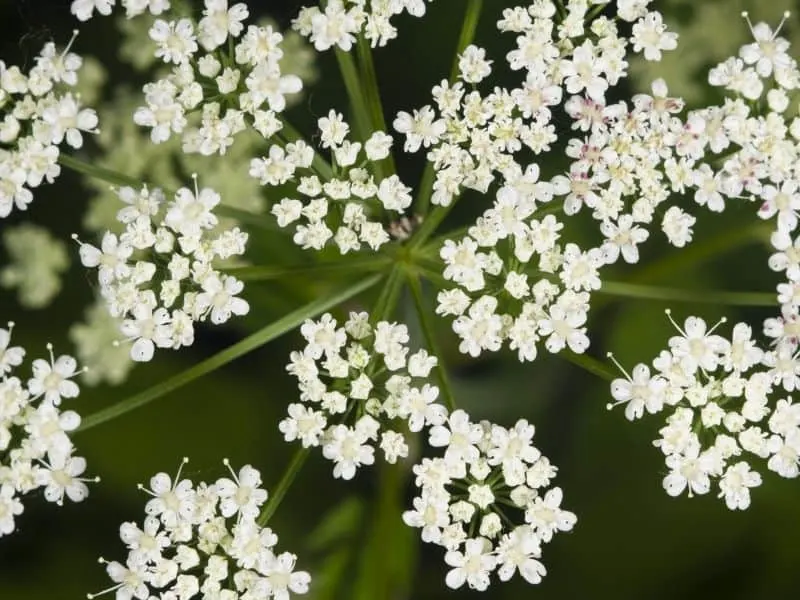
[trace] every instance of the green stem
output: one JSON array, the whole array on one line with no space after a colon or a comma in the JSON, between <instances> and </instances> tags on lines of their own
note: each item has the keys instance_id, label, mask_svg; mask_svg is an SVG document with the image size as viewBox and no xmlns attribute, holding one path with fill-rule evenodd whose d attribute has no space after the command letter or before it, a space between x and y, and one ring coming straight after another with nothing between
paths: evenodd
<instances>
[{"instance_id":1,"label":"green stem","mask_svg":"<svg viewBox=\"0 0 800 600\"><path fill-rule=\"evenodd\" d=\"M357 49L361 75L367 102L369 108L373 131L387 131L387 127L379 90L377 75L373 60L372 53L369 43L364 36L358 36ZM390 152L388 157L381 162L386 172L390 175L396 173L396 169L393 156Z\"/></svg>"},{"instance_id":2,"label":"green stem","mask_svg":"<svg viewBox=\"0 0 800 600\"><path fill-rule=\"evenodd\" d=\"M318 299L294 311L221 352L203 361L173 377L110 407L99 411L85 418L77 431L83 431L106 422L147 404L195 380L256 349L299 326L307 319L315 317L371 287L383 278L378 273L351 286L323 298Z\"/></svg>"},{"instance_id":3,"label":"green stem","mask_svg":"<svg viewBox=\"0 0 800 600\"><path fill-rule=\"evenodd\" d=\"M718 234L692 244L680 252L671 253L664 258L643 268L632 275L631 282L642 283L657 281L674 274L678 274L709 259L719 255L734 248L761 240L768 241L771 230L769 224L759 221L750 225L733 229L724 228L720 230Z\"/></svg>"},{"instance_id":4,"label":"green stem","mask_svg":"<svg viewBox=\"0 0 800 600\"><path fill-rule=\"evenodd\" d=\"M146 183L116 171L96 166L72 156L61 154L58 162L63 166L73 171L108 183L115 186L127 186L139 189L143 187ZM243 224L254 226L270 231L284 232L272 219L268 219L261 215L237 208L221 204L215 208L215 212L220 216L234 219ZM163 190L168 194L173 194L174 190Z\"/></svg>"},{"instance_id":5,"label":"green stem","mask_svg":"<svg viewBox=\"0 0 800 600\"><path fill-rule=\"evenodd\" d=\"M474 223L451 230L444 234L436 237L426 242L424 246L419 250L418 255L438 259L441 248L445 241L449 239L456 241L465 236L470 228L474 226Z\"/></svg>"},{"instance_id":6,"label":"green stem","mask_svg":"<svg viewBox=\"0 0 800 600\"><path fill-rule=\"evenodd\" d=\"M607 6L608 3L602 3L597 5L587 13L586 18L586 23L591 23L595 17L601 13Z\"/></svg>"},{"instance_id":7,"label":"green stem","mask_svg":"<svg viewBox=\"0 0 800 600\"><path fill-rule=\"evenodd\" d=\"M455 81L459 75L458 68L459 57L467 47L471 44L474 39L483 5L483 0L467 0L467 6L456 49L456 56L451 68L450 79L451 83Z\"/></svg>"},{"instance_id":8,"label":"green stem","mask_svg":"<svg viewBox=\"0 0 800 600\"><path fill-rule=\"evenodd\" d=\"M567 360L580 367L588 372L606 380L611 381L619 377L619 375L604 363L597 359L585 354L577 354L567 349L561 351L558 355Z\"/></svg>"},{"instance_id":9,"label":"green stem","mask_svg":"<svg viewBox=\"0 0 800 600\"><path fill-rule=\"evenodd\" d=\"M222 269L227 273L231 274L244 281L264 281L278 279L286 277L296 277L300 275L310 277L343 274L350 274L363 271L378 271L384 269L392 262L388 256L373 256L342 262L300 265L253 266L231 267Z\"/></svg>"},{"instance_id":10,"label":"green stem","mask_svg":"<svg viewBox=\"0 0 800 600\"><path fill-rule=\"evenodd\" d=\"M422 287L417 273L407 273L407 279L422 330L429 352L437 358L436 371L445 404L450 412L456 410L456 402L443 360L436 341L434 329L430 316L432 312L425 302Z\"/></svg>"},{"instance_id":11,"label":"green stem","mask_svg":"<svg viewBox=\"0 0 800 600\"><path fill-rule=\"evenodd\" d=\"M257 227L264 230L285 235L286 230L278 225L274 218L255 213L241 209L221 204L214 208L215 213L221 217L225 217L233 219L242 224Z\"/></svg>"},{"instance_id":12,"label":"green stem","mask_svg":"<svg viewBox=\"0 0 800 600\"><path fill-rule=\"evenodd\" d=\"M402 268L399 264L395 264L390 271L385 284L378 297L371 313L371 323L374 324L380 321L390 319L397 303L402 286L403 278L403 272Z\"/></svg>"},{"instance_id":13,"label":"green stem","mask_svg":"<svg viewBox=\"0 0 800 600\"><path fill-rule=\"evenodd\" d=\"M597 293L634 298L669 301L685 302L708 303L735 306L775 306L777 302L775 294L769 293L716 291L679 289L663 286L654 286L632 283L622 282L604 281Z\"/></svg>"},{"instance_id":14,"label":"green stem","mask_svg":"<svg viewBox=\"0 0 800 600\"><path fill-rule=\"evenodd\" d=\"M297 475L304 465L310 453L310 448L306 447L301 447L294 455L290 463L276 486L272 491L267 503L263 507L257 521L260 526L266 526L269 520L277 509Z\"/></svg>"},{"instance_id":15,"label":"green stem","mask_svg":"<svg viewBox=\"0 0 800 600\"><path fill-rule=\"evenodd\" d=\"M458 78L458 67L459 57L467 46L473 42L484 0L467 0L467 5L457 44L455 56L451 69L449 80L452 84ZM415 204L416 213L421 216L425 216L429 209L435 175L432 163L426 162Z\"/></svg>"},{"instance_id":16,"label":"green stem","mask_svg":"<svg viewBox=\"0 0 800 600\"><path fill-rule=\"evenodd\" d=\"M448 206L437 206L428 216L424 221L411 240L409 244L412 249L419 249L436 230L444 220L452 209L458 199L454 197Z\"/></svg>"},{"instance_id":17,"label":"green stem","mask_svg":"<svg viewBox=\"0 0 800 600\"><path fill-rule=\"evenodd\" d=\"M368 138L371 132L370 115L362 84L359 77L355 62L351 54L336 47L335 53L351 106L353 119L358 136L362 142ZM383 173L376 173L381 179Z\"/></svg>"},{"instance_id":18,"label":"green stem","mask_svg":"<svg viewBox=\"0 0 800 600\"><path fill-rule=\"evenodd\" d=\"M129 186L137 189L143 187L143 182L121 173L108 169L90 164L67 154L61 153L59 156L58 161L61 165L75 172L104 181L115 186Z\"/></svg>"},{"instance_id":19,"label":"green stem","mask_svg":"<svg viewBox=\"0 0 800 600\"><path fill-rule=\"evenodd\" d=\"M433 269L424 265L415 265L417 272L434 285L443 290L446 289L452 289L456 285L451 281L446 280L443 276L440 269Z\"/></svg>"}]
</instances>

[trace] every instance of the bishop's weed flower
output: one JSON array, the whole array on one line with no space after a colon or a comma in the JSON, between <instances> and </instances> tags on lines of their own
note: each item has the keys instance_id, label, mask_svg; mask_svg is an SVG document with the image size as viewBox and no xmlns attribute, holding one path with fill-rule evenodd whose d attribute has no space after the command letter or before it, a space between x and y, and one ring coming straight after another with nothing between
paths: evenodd
<instances>
[{"instance_id":1,"label":"bishop's weed flower","mask_svg":"<svg viewBox=\"0 0 800 600\"><path fill-rule=\"evenodd\" d=\"M79 503L87 497L89 490L87 483L99 480L83 477L87 460L74 454L75 450L70 435L81 423L81 417L74 411L61 409L62 400L77 397L80 389L73 380L81 371L73 357L67 355L53 356L52 346L48 344L49 360L35 359L32 363L32 377L26 380L17 375L17 369L23 362L26 352L21 346L11 346L12 322L7 329L0 328L0 445L0 537L10 534L17 528L16 520L24 511L23 501L41 489L46 501L62 505L65 499Z\"/></svg>"},{"instance_id":2,"label":"bishop's weed flower","mask_svg":"<svg viewBox=\"0 0 800 600\"><path fill-rule=\"evenodd\" d=\"M796 351L784 343L765 350L752 337L752 329L746 323L736 323L729 338L719 335L699 317L688 317L682 327L675 324L679 334L668 339L669 349L661 352L652 362L652 367L640 363L623 378L612 381L611 392L616 404L625 405L625 416L630 420L640 419L645 413L654 414L668 411L666 423L654 445L662 450L669 471L663 481L664 490L671 496L710 493L713 483L717 484L718 495L730 509L746 509L750 504L750 489L762 485L762 476L752 467L762 460L766 461L766 468L783 477L796 478L800 470L800 408L789 395L800 386L800 364Z\"/></svg>"},{"instance_id":3,"label":"bishop's weed flower","mask_svg":"<svg viewBox=\"0 0 800 600\"><path fill-rule=\"evenodd\" d=\"M146 505L144 523L126 522L120 526L120 538L127 548L128 554L124 562L101 560L114 585L102 592L87 595L91 599L114 591L116 598L133 598L146 600L159 593L164 598L212 597L221 599L256 598L286 600L293 594L306 594L311 578L307 572L295 570L296 554L277 551L278 536L270 528L261 526L257 521L258 511L269 495L262 487L260 473L248 464L235 473L226 461L231 477L223 477L210 484L182 479L180 469L174 478L161 472L151 478L150 487L140 486L151 498Z\"/></svg>"},{"instance_id":4,"label":"bishop's weed flower","mask_svg":"<svg viewBox=\"0 0 800 600\"><path fill-rule=\"evenodd\" d=\"M6 250L9 256L9 263L0 270L0 286L17 290L20 304L28 308L37 309L47 306L62 288L61 276L70 264L64 242L51 235L47 229L28 223L15 227L10 227L3 231L2 238Z\"/></svg>"},{"instance_id":5,"label":"bishop's weed flower","mask_svg":"<svg viewBox=\"0 0 800 600\"><path fill-rule=\"evenodd\" d=\"M375 463L375 450L379 448L387 462L394 463L409 455L409 440L405 432L418 432L427 427L444 423L447 411L438 401L439 389L425 381L438 360L423 350L409 354L409 337L406 325L381 321L372 326L367 313L352 313L342 326L328 313L316 321L307 320L299 330L308 343L302 352L292 352L287 371L298 380L301 402L288 405L289 416L278 425L286 441L299 440L304 447L321 446L323 455L334 463L333 476L348 480L354 478L357 468Z\"/></svg>"},{"instance_id":6,"label":"bishop's weed flower","mask_svg":"<svg viewBox=\"0 0 800 600\"><path fill-rule=\"evenodd\" d=\"M161 189L120 187L118 194L124 205L116 217L126 228L120 236L106 231L99 247L79 241L81 262L85 267L96 268L101 293L112 317L122 319L120 333L131 343L130 354L133 361L150 361L156 347L176 349L194 343L194 323L208 320L215 324L224 323L234 315L245 315L249 310L249 304L239 296L243 289L243 282L216 269L215 262L244 254L248 235L237 227L220 231L215 228L219 221L213 210L220 202L220 196L210 188L199 189L195 184L195 189L180 188L169 203Z\"/></svg>"},{"instance_id":7,"label":"bishop's weed flower","mask_svg":"<svg viewBox=\"0 0 800 600\"><path fill-rule=\"evenodd\" d=\"M77 85L79 71L83 62L80 56L70 51L73 39L65 50L59 51L53 42L46 43L36 58L34 66L26 73L16 66L0 61L0 219L7 217L13 209L25 210L33 199L33 189L45 183L51 183L61 174L58 160L62 144L77 149L83 147L83 133L96 133L98 124L97 114L93 109L83 107L79 96L69 90Z\"/></svg>"},{"instance_id":8,"label":"bishop's weed flower","mask_svg":"<svg viewBox=\"0 0 800 600\"><path fill-rule=\"evenodd\" d=\"M443 448L443 456L431 459L426 458L413 468L418 495L413 500L413 509L403 513L403 520L410 526L421 529L422 541L445 547L445 561L451 568L446 577L447 587L458 588L464 585L480 591L486 590L490 584L490 575L495 572L500 581L507 581L517 572L529 583L538 584L547 571L540 561L542 544L549 542L555 533L572 529L576 521L574 514L561 508L562 492L557 486L547 489L557 470L533 445L534 427L522 419L509 429L484 421L475 424L463 410L456 410L441 424L429 428L429 442L432 447Z\"/></svg>"},{"instance_id":9,"label":"bishop's weed flower","mask_svg":"<svg viewBox=\"0 0 800 600\"><path fill-rule=\"evenodd\" d=\"M312 167L316 157L314 149L303 141L271 145L266 156L252 159L249 174L265 186L280 187L291 186L292 193L273 204L271 211L280 227L294 226L293 242L304 249L323 250L329 243L337 246L341 255L365 249L376 251L390 240L389 226L380 219L383 214L402 215L412 203L411 188L405 185L396 174L377 180L367 167L372 163L388 157L393 140L385 132L375 132L363 143L348 140L350 128L341 114L332 110L318 121L320 145L331 153L331 161L339 171L332 176L320 177Z\"/></svg>"},{"instance_id":10,"label":"bishop's weed flower","mask_svg":"<svg viewBox=\"0 0 800 600\"><path fill-rule=\"evenodd\" d=\"M134 362L151 361L157 349L191 346L200 323L220 325L268 305L281 285L244 288L244 281L303 279L313 299L279 319L265 311L241 322L249 336L192 369L100 412L83 427L124 412L297 327L305 342L285 367L299 388L277 428L285 441L301 445L270 499L257 470L247 464L209 484L159 472L141 490L148 495L144 520L119 527L127 558L104 563L113 585L103 592L122 600L282 599L309 591L310 574L295 570L297 556L277 550L277 536L266 524L313 447L317 447L342 485L383 457L379 475L403 493L401 473L413 474L413 497L396 525L419 529L422 541L442 547L446 586L483 591L516 575L535 585L546 575L542 547L578 522L553 482L558 470L533 443L535 425L519 417L510 427L475 418L457 403L464 381L452 382L438 343L436 315L447 318L455 336L451 350L476 360L502 351L524 363L560 353L594 373L606 372L588 355L596 294L775 304L760 326L687 317L655 358L611 379L610 394L629 421L664 412L656 446L664 455L663 488L670 496L716 494L730 509L745 510L768 470L788 479L800 475L800 412L792 397L800 385L800 119L796 105L800 71L782 27L744 20L752 37L731 57L707 61L712 101L701 104L679 98L667 72L633 90L628 78L635 61L657 62L678 46L678 35L651 0L531 0L495 16L500 46L476 43L481 1L469 0L449 78L433 79L428 100L385 114L381 99L396 84L377 77L378 51L399 35L397 28L426 14L430 0L327 0L297 9L291 38L272 23L249 21L257 6L234 0L71 0L69 10L81 22L116 12L125 22L123 60L133 59L141 88L105 94L98 78L77 88L81 56L47 43L27 72L0 61L0 219L27 208L35 188L58 177L62 165L97 180L82 239L75 235L81 263L96 275L95 304L70 332L82 365L67 355L34 361L30 379L17 376L25 351L10 344L11 328L0 330L0 536L13 532L30 493L41 488L48 502L86 497L85 460L72 454L80 417L61 408L80 393L76 381L120 383ZM694 291L663 288L608 280L609 273L626 274L664 247L679 255L726 210L770 241L767 265L777 279L775 294L698 297ZM44 304L57 292L66 261L48 236L27 224L3 234L15 263L0 270L0 284L19 287L24 304ZM298 41L339 62L350 113L305 92L309 60L287 61ZM306 133L294 128L289 107L310 108L316 125ZM340 292L314 276L354 278L363 270L379 270ZM417 154L425 169L418 183L409 180L413 159L399 160L398 153ZM399 322L406 287L418 319ZM253 268L235 270L247 246ZM82 98L107 101L98 111L83 106ZM183 186L193 172L203 172L202 185ZM97 133L98 145L85 144L84 133ZM383 290L360 294L382 279ZM438 229L467 218L466 227ZM359 303L374 296L370 313ZM505 56L488 51L506 44Z\"/></svg>"}]
</instances>

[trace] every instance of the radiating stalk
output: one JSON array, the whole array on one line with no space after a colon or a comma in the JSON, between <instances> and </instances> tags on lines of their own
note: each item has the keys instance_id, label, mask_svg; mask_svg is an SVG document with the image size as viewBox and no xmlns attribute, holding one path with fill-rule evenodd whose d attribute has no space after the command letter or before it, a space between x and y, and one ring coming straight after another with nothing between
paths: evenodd
<instances>
[{"instance_id":1,"label":"radiating stalk","mask_svg":"<svg viewBox=\"0 0 800 600\"><path fill-rule=\"evenodd\" d=\"M458 75L458 67L459 57L467 46L471 44L474 38L483 4L483 0L467 0L467 6L457 44L455 57L451 68L450 79L451 84L455 81ZM424 217L428 214L434 181L434 170L431 162L427 162L422 176L420 186L414 206L416 214ZM434 212L438 211L443 207L437 207Z\"/></svg>"},{"instance_id":2,"label":"radiating stalk","mask_svg":"<svg viewBox=\"0 0 800 600\"><path fill-rule=\"evenodd\" d=\"M416 273L408 273L407 279L416 310L418 318L429 353L437 357L437 363L435 368L445 404L450 412L456 409L455 398L437 342L431 317L432 309L426 305L419 277Z\"/></svg>"},{"instance_id":3,"label":"radiating stalk","mask_svg":"<svg viewBox=\"0 0 800 600\"><path fill-rule=\"evenodd\" d=\"M107 408L86 417L77 431L83 431L111 420L147 404L203 376L256 349L299 326L307 319L315 317L368 289L382 279L382 274L374 275L331 295L316 300L292 312L228 348L184 371L152 387Z\"/></svg>"}]
</instances>

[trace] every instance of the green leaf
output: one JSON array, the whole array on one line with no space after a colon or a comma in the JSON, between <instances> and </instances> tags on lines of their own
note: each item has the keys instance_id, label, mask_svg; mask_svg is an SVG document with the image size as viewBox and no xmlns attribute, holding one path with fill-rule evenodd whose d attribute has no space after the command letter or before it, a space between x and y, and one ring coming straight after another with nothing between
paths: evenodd
<instances>
[{"instance_id":1,"label":"green leaf","mask_svg":"<svg viewBox=\"0 0 800 600\"><path fill-rule=\"evenodd\" d=\"M378 598L400 598L407 597L413 583L417 548L416 531L404 524L401 517L403 509L401 501L405 484L406 469L403 464L390 465L386 464L379 467L379 488L370 525L366 530L366 538L363 542L357 572L352 591L348 596L351 600L374 600ZM387 560L387 548L391 553L391 560Z\"/></svg>"},{"instance_id":2,"label":"green leaf","mask_svg":"<svg viewBox=\"0 0 800 600\"><path fill-rule=\"evenodd\" d=\"M391 259L387 256L369 256L361 258L355 258L350 260L325 263L320 262L301 265L264 265L234 267L224 268L225 272L235 276L244 281L261 281L285 278L295 278L301 275L307 277L316 277L332 275L345 275L360 271L370 271L383 270L391 264Z\"/></svg>"},{"instance_id":3,"label":"green leaf","mask_svg":"<svg viewBox=\"0 0 800 600\"><path fill-rule=\"evenodd\" d=\"M716 290L693 290L661 286L655 286L623 282L603 281L601 287L596 293L625 297L666 301L706 303L735 306L775 306L777 302L776 295L772 293L746 292L736 292Z\"/></svg>"},{"instance_id":4,"label":"green leaf","mask_svg":"<svg viewBox=\"0 0 800 600\"><path fill-rule=\"evenodd\" d=\"M322 564L314 569L313 580L311 586L311 599L316 600L333 600L337 595L345 576L350 574L350 570L354 548L345 546L327 554Z\"/></svg>"},{"instance_id":5,"label":"green leaf","mask_svg":"<svg viewBox=\"0 0 800 600\"><path fill-rule=\"evenodd\" d=\"M363 280L358 283L331 295L316 300L288 314L223 351L199 363L193 367L159 384L141 392L106 409L97 412L85 418L81 426L77 431L84 431L145 405L213 371L294 329L307 319L312 318L330 309L371 287L381 280L382 275L377 274Z\"/></svg>"},{"instance_id":6,"label":"green leaf","mask_svg":"<svg viewBox=\"0 0 800 600\"><path fill-rule=\"evenodd\" d=\"M326 513L322 520L309 536L307 545L311 551L320 551L338 542L356 534L363 521L365 508L364 503L359 497L349 496L335 506Z\"/></svg>"}]
</instances>

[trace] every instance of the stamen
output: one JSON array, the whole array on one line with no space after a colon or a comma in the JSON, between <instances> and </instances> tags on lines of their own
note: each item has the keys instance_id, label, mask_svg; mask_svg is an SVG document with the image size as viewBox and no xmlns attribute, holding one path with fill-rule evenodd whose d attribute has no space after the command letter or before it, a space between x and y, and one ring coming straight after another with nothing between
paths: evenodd
<instances>
[{"instance_id":1,"label":"stamen","mask_svg":"<svg viewBox=\"0 0 800 600\"><path fill-rule=\"evenodd\" d=\"M72 30L72 36L70 40L64 49L61 54L61 59L63 59L71 48L79 33L77 29Z\"/></svg>"},{"instance_id":2,"label":"stamen","mask_svg":"<svg viewBox=\"0 0 800 600\"><path fill-rule=\"evenodd\" d=\"M184 465L188 463L189 461L188 457L183 457L183 458L173 481L172 489L174 489L177 485L180 479L181 473Z\"/></svg>"},{"instance_id":3,"label":"stamen","mask_svg":"<svg viewBox=\"0 0 800 600\"><path fill-rule=\"evenodd\" d=\"M706 334L707 336L712 334L716 329L718 327L722 324L726 323L728 318L724 317L724 316L720 318L718 322L709 329Z\"/></svg>"},{"instance_id":4,"label":"stamen","mask_svg":"<svg viewBox=\"0 0 800 600\"><path fill-rule=\"evenodd\" d=\"M237 485L239 484L238 476L232 468L230 464L230 462L228 458L224 458L223 463L228 469L232 475L233 478Z\"/></svg>"},{"instance_id":5,"label":"stamen","mask_svg":"<svg viewBox=\"0 0 800 600\"><path fill-rule=\"evenodd\" d=\"M94 594L90 593L87 593L87 599L91 600L97 597L117 590L123 586L123 583L119 583L117 584ZM101 558L101 564L108 561L104 561Z\"/></svg>"},{"instance_id":6,"label":"stamen","mask_svg":"<svg viewBox=\"0 0 800 600\"><path fill-rule=\"evenodd\" d=\"M632 378L623 366L617 360L612 352L607 352L607 356L623 374L629 381L632 381Z\"/></svg>"},{"instance_id":7,"label":"stamen","mask_svg":"<svg viewBox=\"0 0 800 600\"><path fill-rule=\"evenodd\" d=\"M684 330L678 325L671 315L671 309L667 308L669 309L665 309L665 313L671 323L676 329L683 337L688 337Z\"/></svg>"},{"instance_id":8,"label":"stamen","mask_svg":"<svg viewBox=\"0 0 800 600\"><path fill-rule=\"evenodd\" d=\"M787 10L783 14L782 18L775 30L772 36L771 40L774 40L777 36L784 25L786 21L791 15L791 11Z\"/></svg>"},{"instance_id":9,"label":"stamen","mask_svg":"<svg viewBox=\"0 0 800 600\"><path fill-rule=\"evenodd\" d=\"M140 491L144 492L152 497L156 498L159 496L153 492L142 484L138 482L137 487Z\"/></svg>"},{"instance_id":10,"label":"stamen","mask_svg":"<svg viewBox=\"0 0 800 600\"><path fill-rule=\"evenodd\" d=\"M742 11L741 14L742 18L744 18L750 30L752 35L755 36L753 29L753 25L751 19L750 21L749 12L747 11Z\"/></svg>"}]
</instances>

